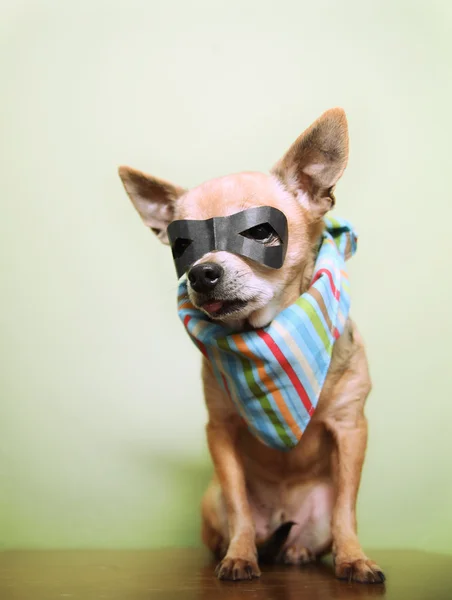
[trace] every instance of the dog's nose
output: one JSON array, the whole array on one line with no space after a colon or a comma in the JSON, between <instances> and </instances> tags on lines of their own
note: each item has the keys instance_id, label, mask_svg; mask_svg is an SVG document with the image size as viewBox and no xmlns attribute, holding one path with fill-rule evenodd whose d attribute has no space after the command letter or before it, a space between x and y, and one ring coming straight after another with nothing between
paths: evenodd
<instances>
[{"instance_id":1,"label":"dog's nose","mask_svg":"<svg viewBox=\"0 0 452 600\"><path fill-rule=\"evenodd\" d=\"M210 292L217 285L221 278L223 273L223 268L218 264L210 262L200 264L196 265L189 270L188 276L191 286L196 292L205 293Z\"/></svg>"}]
</instances>

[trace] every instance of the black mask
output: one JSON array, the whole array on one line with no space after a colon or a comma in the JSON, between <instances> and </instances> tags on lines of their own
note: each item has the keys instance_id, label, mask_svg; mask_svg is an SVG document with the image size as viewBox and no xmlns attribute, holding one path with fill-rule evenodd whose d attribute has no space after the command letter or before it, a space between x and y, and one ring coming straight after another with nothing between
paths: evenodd
<instances>
[{"instance_id":1,"label":"black mask","mask_svg":"<svg viewBox=\"0 0 452 600\"><path fill-rule=\"evenodd\" d=\"M226 217L215 217L204 220L183 220L173 221L168 227L167 231L172 250L178 278L182 276L195 262L211 251L227 251L247 258L274 269L282 268L287 248L288 236L287 220L284 214L278 209L267 206L263 206L244 210ZM280 243L274 245L268 245L276 240Z\"/></svg>"}]
</instances>

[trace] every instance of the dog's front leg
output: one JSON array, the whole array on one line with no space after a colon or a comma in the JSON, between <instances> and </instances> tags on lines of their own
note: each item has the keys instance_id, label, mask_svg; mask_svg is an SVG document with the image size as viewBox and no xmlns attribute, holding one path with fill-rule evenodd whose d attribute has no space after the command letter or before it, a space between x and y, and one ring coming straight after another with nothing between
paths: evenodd
<instances>
[{"instance_id":1,"label":"dog's front leg","mask_svg":"<svg viewBox=\"0 0 452 600\"><path fill-rule=\"evenodd\" d=\"M333 468L336 487L336 499L332 517L333 550L335 557L335 573L338 578L365 583L380 583L384 581L384 575L379 566L365 555L363 551L357 536L356 511L356 503L367 442L367 421L360 409L358 415L353 415L353 408L348 414L329 420L327 425L334 438L336 449L334 455L334 464Z\"/></svg>"},{"instance_id":2,"label":"dog's front leg","mask_svg":"<svg viewBox=\"0 0 452 600\"><path fill-rule=\"evenodd\" d=\"M217 477L221 487L227 515L229 534L229 546L225 557L218 565L216 572L220 579L242 580L260 576L260 572L257 562L257 555L255 541L255 528L248 500L244 470L243 466L237 447L237 437L240 425L240 419L233 413L229 415L219 403L222 397L222 393L209 370L205 366L204 371L204 385L209 416L209 421L206 429L208 445Z\"/></svg>"},{"instance_id":3,"label":"dog's front leg","mask_svg":"<svg viewBox=\"0 0 452 600\"><path fill-rule=\"evenodd\" d=\"M217 567L217 574L220 579L249 579L260 576L257 560L254 525L247 497L245 478L242 464L236 449L236 433L234 424L217 423L210 421L207 426L207 440L217 476L221 486L227 513L230 543L225 557Z\"/></svg>"}]
</instances>

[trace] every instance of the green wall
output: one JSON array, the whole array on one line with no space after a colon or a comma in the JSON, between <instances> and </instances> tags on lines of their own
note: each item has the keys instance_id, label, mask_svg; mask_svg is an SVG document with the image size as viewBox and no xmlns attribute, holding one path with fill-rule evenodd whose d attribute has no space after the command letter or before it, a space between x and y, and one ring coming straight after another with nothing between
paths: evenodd
<instances>
[{"instance_id":1,"label":"green wall","mask_svg":"<svg viewBox=\"0 0 452 600\"><path fill-rule=\"evenodd\" d=\"M374 391L369 401L370 443L360 499L360 527L363 544L376 547L409 547L452 552L452 501L451 268L450 108L452 104L450 69L452 2L364 2L238 1L29 1L3 2L0 26L1 110L0 360L0 544L7 548L92 547L138 547L199 543L198 503L210 471L204 436L205 415L198 371L199 357L179 324L175 309L176 282L170 255L141 224L122 188L115 168L123 162L190 187L220 174L243 170L267 170L309 122L330 106L344 106L350 119L351 163L337 190L337 213L353 221L361 234L359 251L350 264L354 315L368 344Z\"/></svg>"}]
</instances>

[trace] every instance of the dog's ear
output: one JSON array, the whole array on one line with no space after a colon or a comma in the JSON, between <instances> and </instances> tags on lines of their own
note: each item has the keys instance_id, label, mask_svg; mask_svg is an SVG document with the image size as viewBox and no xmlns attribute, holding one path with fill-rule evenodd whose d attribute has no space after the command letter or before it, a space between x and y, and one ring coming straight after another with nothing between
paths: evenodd
<instances>
[{"instance_id":1,"label":"dog's ear","mask_svg":"<svg viewBox=\"0 0 452 600\"><path fill-rule=\"evenodd\" d=\"M126 191L143 221L158 237L165 244L169 244L166 229L174 217L174 208L175 202L179 197L185 193L185 190L168 182L145 174L137 170L124 166L120 166L118 171Z\"/></svg>"},{"instance_id":2,"label":"dog's ear","mask_svg":"<svg viewBox=\"0 0 452 600\"><path fill-rule=\"evenodd\" d=\"M306 193L309 199L309 209L314 219L320 219L334 204L334 187L344 171L348 161L348 130L345 112L340 108L335 108L327 111L323 114L305 131L300 135L280 161L273 167L272 172L294 193L306 203Z\"/></svg>"}]
</instances>

